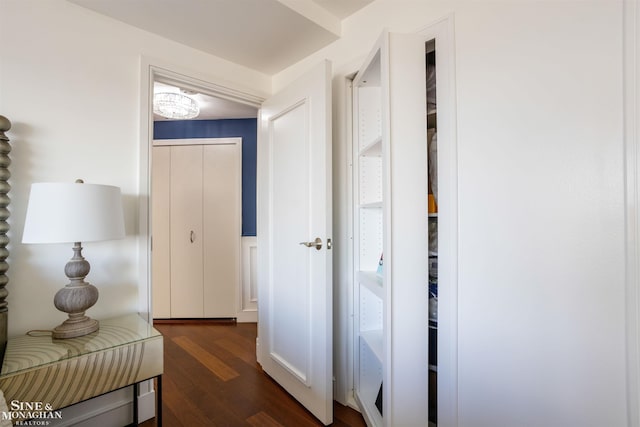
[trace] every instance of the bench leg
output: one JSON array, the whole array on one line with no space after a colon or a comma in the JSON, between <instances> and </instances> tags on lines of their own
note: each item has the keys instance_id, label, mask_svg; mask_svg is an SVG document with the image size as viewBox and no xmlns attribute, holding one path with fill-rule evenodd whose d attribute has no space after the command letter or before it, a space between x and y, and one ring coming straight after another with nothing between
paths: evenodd
<instances>
[{"instance_id":1,"label":"bench leg","mask_svg":"<svg viewBox=\"0 0 640 427\"><path fill-rule=\"evenodd\" d=\"M133 423L134 427L139 425L138 414L138 403L139 387L139 383L135 383L133 387Z\"/></svg>"},{"instance_id":2,"label":"bench leg","mask_svg":"<svg viewBox=\"0 0 640 427\"><path fill-rule=\"evenodd\" d=\"M157 397L156 409L157 413L157 427L162 427L162 405L163 407L162 400L162 375L157 376L157 391L156 389Z\"/></svg>"}]
</instances>

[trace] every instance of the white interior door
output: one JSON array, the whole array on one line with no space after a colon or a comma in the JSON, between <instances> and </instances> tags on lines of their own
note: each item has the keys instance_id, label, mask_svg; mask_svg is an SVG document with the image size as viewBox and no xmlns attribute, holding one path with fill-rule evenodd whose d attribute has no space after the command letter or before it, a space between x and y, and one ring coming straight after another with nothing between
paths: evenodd
<instances>
[{"instance_id":1,"label":"white interior door","mask_svg":"<svg viewBox=\"0 0 640 427\"><path fill-rule=\"evenodd\" d=\"M333 421L332 400L332 274L331 251L327 244L332 235L331 218L331 130L330 95L331 64L326 60L291 85L264 102L261 110L258 149L258 249L259 323L257 357L265 372L271 376L323 423L329 424ZM304 246L301 242L313 242L317 237L321 242L321 248Z\"/></svg>"}]
</instances>

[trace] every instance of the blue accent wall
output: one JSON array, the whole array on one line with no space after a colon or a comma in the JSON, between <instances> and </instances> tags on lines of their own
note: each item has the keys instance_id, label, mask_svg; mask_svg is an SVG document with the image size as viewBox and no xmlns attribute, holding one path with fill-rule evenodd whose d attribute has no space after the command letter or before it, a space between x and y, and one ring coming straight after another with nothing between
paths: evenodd
<instances>
[{"instance_id":1,"label":"blue accent wall","mask_svg":"<svg viewBox=\"0 0 640 427\"><path fill-rule=\"evenodd\" d=\"M154 122L154 139L174 139L242 137L242 236L256 236L256 168L257 146L257 119L225 119L223 120L200 120L160 121Z\"/></svg>"}]
</instances>

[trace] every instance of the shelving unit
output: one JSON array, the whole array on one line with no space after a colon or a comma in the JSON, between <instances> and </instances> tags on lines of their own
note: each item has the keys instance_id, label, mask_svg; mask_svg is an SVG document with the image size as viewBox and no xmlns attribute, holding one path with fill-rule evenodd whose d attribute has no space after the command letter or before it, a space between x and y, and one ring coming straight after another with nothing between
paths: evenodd
<instances>
[{"instance_id":1,"label":"shelving unit","mask_svg":"<svg viewBox=\"0 0 640 427\"><path fill-rule=\"evenodd\" d=\"M428 334L425 327L428 322L428 255L427 183L424 179L427 173L427 116L425 108L425 43L419 37L385 33L353 80L353 248L354 294L356 326L355 357L355 397L368 426L423 426L428 418ZM395 52L391 61L391 50Z\"/></svg>"},{"instance_id":2,"label":"shelving unit","mask_svg":"<svg viewBox=\"0 0 640 427\"><path fill-rule=\"evenodd\" d=\"M361 74L360 85L354 97L357 145L354 144L357 194L358 213L356 223L358 238L356 244L356 274L358 285L357 297L358 319L358 382L356 396L366 418L372 425L383 426L382 414L375 404L378 393L382 385L384 352L383 323L384 278L379 269L379 264L383 249L383 171L382 154L383 150L381 112L380 59L379 53L373 59L368 69Z\"/></svg>"}]
</instances>

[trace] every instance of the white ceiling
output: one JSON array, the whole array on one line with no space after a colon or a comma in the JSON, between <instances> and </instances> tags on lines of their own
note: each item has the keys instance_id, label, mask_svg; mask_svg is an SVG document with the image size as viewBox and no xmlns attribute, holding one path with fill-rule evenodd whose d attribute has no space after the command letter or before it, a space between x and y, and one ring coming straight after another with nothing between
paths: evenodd
<instances>
[{"instance_id":1,"label":"white ceiling","mask_svg":"<svg viewBox=\"0 0 640 427\"><path fill-rule=\"evenodd\" d=\"M339 38L341 34L341 20L369 4L374 0L134 0L68 0L73 3L142 29L270 75L274 74L295 63Z\"/></svg>"},{"instance_id":2,"label":"white ceiling","mask_svg":"<svg viewBox=\"0 0 640 427\"><path fill-rule=\"evenodd\" d=\"M354 13L365 6L374 0L312 0L320 6L324 8L332 14L340 19L343 19Z\"/></svg>"},{"instance_id":3,"label":"white ceiling","mask_svg":"<svg viewBox=\"0 0 640 427\"><path fill-rule=\"evenodd\" d=\"M340 37L342 20L372 2L372 0L119 0L67 0L73 3L117 20L269 75L274 74L297 62ZM252 118L257 116L257 110L249 106L202 94L194 94L193 98L198 102L201 112L195 120L234 118ZM155 81L154 91L181 92L180 88ZM167 120L155 114L155 120Z\"/></svg>"}]
</instances>

